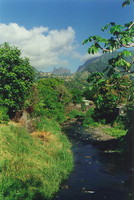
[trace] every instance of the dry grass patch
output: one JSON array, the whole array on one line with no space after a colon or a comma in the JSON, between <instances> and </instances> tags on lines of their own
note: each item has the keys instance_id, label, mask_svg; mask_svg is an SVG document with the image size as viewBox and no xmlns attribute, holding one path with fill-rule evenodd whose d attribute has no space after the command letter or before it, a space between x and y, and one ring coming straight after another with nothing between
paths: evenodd
<instances>
[{"instance_id":1,"label":"dry grass patch","mask_svg":"<svg viewBox=\"0 0 134 200\"><path fill-rule=\"evenodd\" d=\"M45 142L46 143L50 142L49 141L54 139L54 135L52 133L44 131L35 131L31 133L31 137L32 135L33 137L41 139L41 141Z\"/></svg>"}]
</instances>

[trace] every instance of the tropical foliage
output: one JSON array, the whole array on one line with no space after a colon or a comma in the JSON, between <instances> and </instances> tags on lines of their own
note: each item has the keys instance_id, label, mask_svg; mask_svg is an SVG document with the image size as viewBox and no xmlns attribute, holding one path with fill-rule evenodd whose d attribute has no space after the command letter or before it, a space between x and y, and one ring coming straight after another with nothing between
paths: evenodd
<instances>
[{"instance_id":1,"label":"tropical foliage","mask_svg":"<svg viewBox=\"0 0 134 200\"><path fill-rule=\"evenodd\" d=\"M42 79L37 81L36 86L37 84L38 94L38 101L35 106L34 111L35 115L38 116L46 116L50 118L54 118L58 121L61 122L65 120L65 114L64 110L65 106L71 99L71 95L65 86L63 81L59 79L55 78L45 78L47 79Z\"/></svg>"},{"instance_id":2,"label":"tropical foliage","mask_svg":"<svg viewBox=\"0 0 134 200\"><path fill-rule=\"evenodd\" d=\"M118 114L116 111L117 106L120 105L125 104L132 100L133 86L133 82L130 78L130 74L134 73L131 69L133 62L128 61L126 58L132 56L131 52L126 49L134 47L134 22L130 22L123 25L121 25L111 22L102 28L102 32L108 30L111 35L110 39L103 38L99 36L91 36L82 43L84 44L90 41L91 45L88 50L89 54L93 54L98 52L100 50L104 53L110 53L118 50L119 49L123 48L123 51L118 53L116 56L108 60L109 66L104 69L102 73L98 72L91 74L88 79L88 82L92 83L90 90L94 101L96 106L95 111L95 117L98 119L106 119L106 122L113 122ZM130 1L126 1L123 3L123 7L131 2Z\"/></svg>"},{"instance_id":3,"label":"tropical foliage","mask_svg":"<svg viewBox=\"0 0 134 200\"><path fill-rule=\"evenodd\" d=\"M6 43L0 46L0 123L2 123L0 126L0 146L1 150L0 154L1 158L0 163L0 199L12 200L11 199L17 200L22 199L28 200L35 199L50 199L58 190L62 181L66 179L73 167L73 157L70 150L71 146L66 136L60 133L62 132L58 123L64 121L65 117L64 107L70 100L72 96L71 95L65 86L63 81L57 78L43 79L35 81L34 78L34 71L27 58L21 58L21 52L17 47L13 47ZM15 122L10 121L9 124L3 124L9 122L9 114L11 118L20 111L26 110L31 114L30 123L34 122L34 132L30 135L25 129L23 120L18 124L10 125ZM36 120L32 121L32 117L36 117ZM24 127L20 126L22 122Z\"/></svg>"},{"instance_id":4,"label":"tropical foliage","mask_svg":"<svg viewBox=\"0 0 134 200\"><path fill-rule=\"evenodd\" d=\"M30 64L28 59L26 58L22 58L21 55L21 51L16 47L10 46L9 44L5 43L2 45L0 45L0 106L4 106L8 108L8 112L11 116L18 110L22 109L24 105L24 103L28 95L29 91L30 90L34 80L34 74L33 69Z\"/></svg>"}]
</instances>

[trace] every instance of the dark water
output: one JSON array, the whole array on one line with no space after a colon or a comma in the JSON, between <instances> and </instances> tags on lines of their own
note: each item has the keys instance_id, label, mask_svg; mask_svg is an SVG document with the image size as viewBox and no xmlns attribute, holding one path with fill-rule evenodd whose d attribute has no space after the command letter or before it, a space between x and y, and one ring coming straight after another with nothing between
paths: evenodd
<instances>
[{"instance_id":1,"label":"dark water","mask_svg":"<svg viewBox=\"0 0 134 200\"><path fill-rule=\"evenodd\" d=\"M67 181L63 183L63 184L60 190L52 200L126 200L133 199L128 196L132 189L132 185L130 181L131 179L131 175L128 170L125 169L121 162L119 158L116 154L112 153L106 153L100 149L96 146L90 144L90 142L84 141L79 138L75 137L78 127L75 127L75 131L73 128L73 132L70 128L70 132L67 132L71 142L72 142L72 150L74 154L75 166L74 171L70 175Z\"/></svg>"}]
</instances>

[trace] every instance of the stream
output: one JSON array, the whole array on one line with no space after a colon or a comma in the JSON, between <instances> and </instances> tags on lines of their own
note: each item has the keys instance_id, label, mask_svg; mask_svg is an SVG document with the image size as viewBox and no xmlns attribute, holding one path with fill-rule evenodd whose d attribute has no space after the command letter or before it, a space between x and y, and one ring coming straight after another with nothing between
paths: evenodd
<instances>
[{"instance_id":1,"label":"stream","mask_svg":"<svg viewBox=\"0 0 134 200\"><path fill-rule=\"evenodd\" d=\"M74 160L75 166L73 171L70 175L68 179L63 183L59 192L55 196L52 200L128 200L132 199L129 194L132 190L132 175L128 169L122 164L121 158L116 155L113 151L108 151L104 148L100 148L100 146L92 144L90 137L90 134L85 134L82 126L77 124L73 124L73 125L67 128L63 128L64 133L65 132L72 144L72 151L74 155Z\"/></svg>"}]
</instances>

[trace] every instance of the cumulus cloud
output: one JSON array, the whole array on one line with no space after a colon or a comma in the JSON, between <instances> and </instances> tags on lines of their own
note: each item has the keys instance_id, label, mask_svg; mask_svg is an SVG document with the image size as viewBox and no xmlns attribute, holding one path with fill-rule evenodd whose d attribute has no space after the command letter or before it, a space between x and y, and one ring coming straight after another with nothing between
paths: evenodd
<instances>
[{"instance_id":1,"label":"cumulus cloud","mask_svg":"<svg viewBox=\"0 0 134 200\"><path fill-rule=\"evenodd\" d=\"M22 51L22 55L30 58L31 64L38 68L44 68L49 66L66 64L67 66L67 60L61 58L61 56L65 55L69 55L74 50L75 32L72 27L68 27L67 29L55 30L51 30L49 31L48 27L35 27L29 30L24 27L19 25L15 23L12 23L8 24L0 24L0 43L9 42L10 44L18 46Z\"/></svg>"},{"instance_id":2,"label":"cumulus cloud","mask_svg":"<svg viewBox=\"0 0 134 200\"><path fill-rule=\"evenodd\" d=\"M54 66L69 66L69 62L67 58L65 57L71 57L74 59L79 59L81 62L84 61L90 57L93 57L88 54L84 55L79 54L77 51L78 44L76 43L75 32L73 28L71 27L66 28L68 29L55 30L51 30L50 31L48 27L39 26L41 27L34 27L30 30L26 28L15 23L5 24L1 23L0 26L0 43L8 42L12 45L19 47L22 52L22 56L28 57L30 59L31 65L32 65L38 69L42 70L47 67Z\"/></svg>"}]
</instances>

